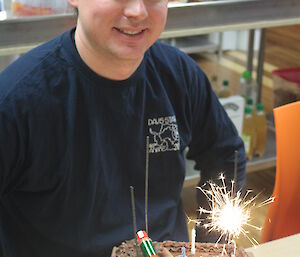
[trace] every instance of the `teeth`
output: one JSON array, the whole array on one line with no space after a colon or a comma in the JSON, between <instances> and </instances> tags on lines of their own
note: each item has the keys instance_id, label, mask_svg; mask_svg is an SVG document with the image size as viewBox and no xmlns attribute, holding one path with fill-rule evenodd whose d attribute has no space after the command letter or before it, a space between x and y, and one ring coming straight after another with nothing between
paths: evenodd
<instances>
[{"instance_id":1,"label":"teeth","mask_svg":"<svg viewBox=\"0 0 300 257\"><path fill-rule=\"evenodd\" d=\"M133 35L134 35L138 34L142 32L142 30L138 31L134 31L120 30L122 32L126 34Z\"/></svg>"}]
</instances>

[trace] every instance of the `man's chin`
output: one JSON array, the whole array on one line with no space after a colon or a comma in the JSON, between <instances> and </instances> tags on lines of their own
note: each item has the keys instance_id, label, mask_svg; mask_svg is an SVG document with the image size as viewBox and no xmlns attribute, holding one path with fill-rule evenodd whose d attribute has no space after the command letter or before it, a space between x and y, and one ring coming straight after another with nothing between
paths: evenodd
<instances>
[{"instance_id":1,"label":"man's chin","mask_svg":"<svg viewBox=\"0 0 300 257\"><path fill-rule=\"evenodd\" d=\"M125 60L131 61L135 62L133 61L140 61L144 56L145 51L132 50L128 51L129 50L125 51L119 52L118 53L117 55L118 59L122 60L126 61Z\"/></svg>"}]
</instances>

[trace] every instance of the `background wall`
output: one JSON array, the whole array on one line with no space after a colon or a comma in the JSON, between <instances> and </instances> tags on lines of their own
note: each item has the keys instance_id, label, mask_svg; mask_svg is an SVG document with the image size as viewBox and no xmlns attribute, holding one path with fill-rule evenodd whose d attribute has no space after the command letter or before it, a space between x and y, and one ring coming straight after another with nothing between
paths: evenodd
<instances>
[{"instance_id":1,"label":"background wall","mask_svg":"<svg viewBox=\"0 0 300 257\"><path fill-rule=\"evenodd\" d=\"M248 47L249 30L246 31L229 31L223 32L223 38L222 49L225 50L238 50L247 51ZM255 30L254 43L254 50L258 50L259 46L260 36L260 30ZM210 33L210 38L214 43L218 44L219 40L219 33L212 33L211 35Z\"/></svg>"}]
</instances>

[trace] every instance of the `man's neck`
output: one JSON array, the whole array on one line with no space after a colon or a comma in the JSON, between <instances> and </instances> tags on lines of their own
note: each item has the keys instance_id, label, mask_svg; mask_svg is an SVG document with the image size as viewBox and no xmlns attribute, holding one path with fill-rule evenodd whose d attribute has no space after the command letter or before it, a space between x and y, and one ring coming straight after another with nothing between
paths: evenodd
<instances>
[{"instance_id":1,"label":"man's neck","mask_svg":"<svg viewBox=\"0 0 300 257\"><path fill-rule=\"evenodd\" d=\"M140 60L123 60L117 59L107 54L101 54L95 51L93 51L91 47L81 40L80 36L75 31L75 44L78 52L82 59L94 72L103 77L113 80L124 80L130 77L137 69L142 61L142 57Z\"/></svg>"}]
</instances>

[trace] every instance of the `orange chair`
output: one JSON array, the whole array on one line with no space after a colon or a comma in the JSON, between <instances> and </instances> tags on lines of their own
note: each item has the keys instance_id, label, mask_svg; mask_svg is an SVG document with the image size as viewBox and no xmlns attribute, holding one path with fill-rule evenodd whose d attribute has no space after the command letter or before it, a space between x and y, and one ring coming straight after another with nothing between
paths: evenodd
<instances>
[{"instance_id":1,"label":"orange chair","mask_svg":"<svg viewBox=\"0 0 300 257\"><path fill-rule=\"evenodd\" d=\"M276 145L277 153L275 185L273 195L275 197L275 201L270 204L265 222L262 233L261 243L292 235L300 232L300 101L294 103L288 104L274 109L274 113L276 134Z\"/></svg>"}]
</instances>

